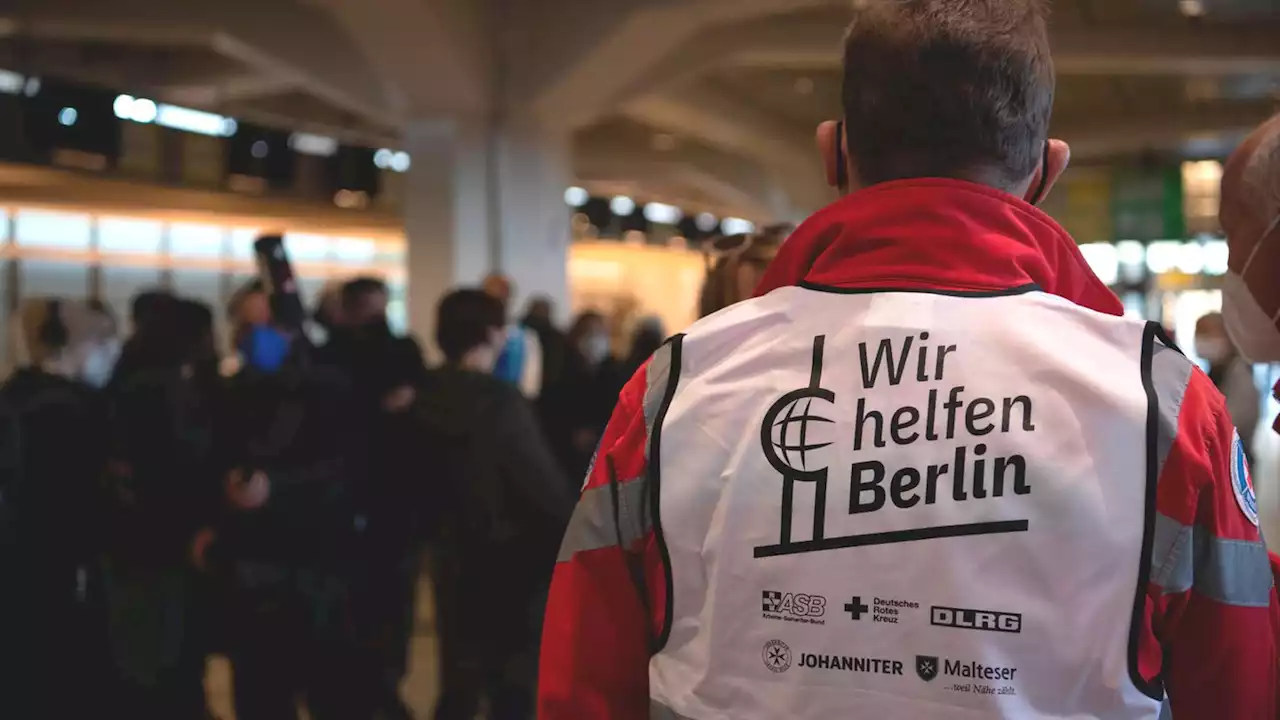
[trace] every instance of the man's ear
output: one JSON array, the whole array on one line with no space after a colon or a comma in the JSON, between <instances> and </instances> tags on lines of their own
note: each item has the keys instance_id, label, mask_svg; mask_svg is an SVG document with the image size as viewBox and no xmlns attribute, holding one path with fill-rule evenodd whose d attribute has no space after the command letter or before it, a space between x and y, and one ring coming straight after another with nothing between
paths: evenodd
<instances>
[{"instance_id":1,"label":"man's ear","mask_svg":"<svg viewBox=\"0 0 1280 720\"><path fill-rule=\"evenodd\" d=\"M1049 195L1059 179L1070 163L1070 149L1068 144L1062 140L1050 139L1048 145L1047 162L1043 161L1035 173L1023 199L1030 203L1042 203Z\"/></svg>"},{"instance_id":2,"label":"man's ear","mask_svg":"<svg viewBox=\"0 0 1280 720\"><path fill-rule=\"evenodd\" d=\"M837 153L837 143L843 142L843 138L838 138L840 123L834 121L825 121L818 126L816 133L816 140L823 166L825 182L831 187L838 188Z\"/></svg>"}]
</instances>

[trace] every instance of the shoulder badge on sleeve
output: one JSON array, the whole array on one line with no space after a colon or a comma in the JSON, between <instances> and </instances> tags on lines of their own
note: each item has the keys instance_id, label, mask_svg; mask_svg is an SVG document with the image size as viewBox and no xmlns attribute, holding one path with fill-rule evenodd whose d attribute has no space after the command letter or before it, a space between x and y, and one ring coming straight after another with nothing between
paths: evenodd
<instances>
[{"instance_id":1,"label":"shoulder badge on sleeve","mask_svg":"<svg viewBox=\"0 0 1280 720\"><path fill-rule=\"evenodd\" d=\"M1259 518L1256 494L1252 484L1251 475L1242 440L1237 429L1233 437L1231 456L1231 475L1232 487L1237 503L1245 516L1255 527L1259 525Z\"/></svg>"}]
</instances>

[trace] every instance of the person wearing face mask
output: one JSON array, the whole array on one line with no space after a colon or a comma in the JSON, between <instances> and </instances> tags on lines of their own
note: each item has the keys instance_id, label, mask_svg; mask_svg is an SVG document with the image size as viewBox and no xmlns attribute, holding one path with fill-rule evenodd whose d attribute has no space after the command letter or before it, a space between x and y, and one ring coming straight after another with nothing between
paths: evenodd
<instances>
[{"instance_id":1,"label":"person wearing face mask","mask_svg":"<svg viewBox=\"0 0 1280 720\"><path fill-rule=\"evenodd\" d=\"M491 373L506 340L503 307L481 290L465 289L450 293L438 304L437 342L447 362L431 372L421 388L417 409L428 461L419 465L424 507L433 507L441 525L433 573L441 652L441 695L433 716L438 720L471 720L487 697L489 718L523 718L532 716L541 602L547 572L573 503L568 485L541 432L531 405L514 386Z\"/></svg>"},{"instance_id":2,"label":"person wearing face mask","mask_svg":"<svg viewBox=\"0 0 1280 720\"><path fill-rule=\"evenodd\" d=\"M1077 718L1213 720L1275 718L1280 710L1280 610L1242 444L1220 393L1155 325L1125 318L1122 304L1092 272L1071 236L1036 206L1068 165L1069 148L1048 136L1055 81L1044 5L1024 0L913 0L859 4L844 42L843 119L821 124L817 136L825 178L840 197L799 226L779 249L753 296L711 315L669 341L623 390L561 547L547 612L540 678L539 718L684 719Z\"/></svg>"},{"instance_id":3,"label":"person wearing face mask","mask_svg":"<svg viewBox=\"0 0 1280 720\"><path fill-rule=\"evenodd\" d=\"M1254 131L1231 156L1225 164L1221 191L1220 222L1227 236L1230 249L1229 268L1223 287L1223 319L1227 333L1244 358L1253 363L1280 363L1280 283L1276 282L1280 267L1280 114ZM1275 429L1280 433L1280 420ZM1280 385L1275 390L1280 397Z\"/></svg>"},{"instance_id":4,"label":"person wearing face mask","mask_svg":"<svg viewBox=\"0 0 1280 720\"><path fill-rule=\"evenodd\" d=\"M414 487L420 480L419 431L412 412L426 369L420 347L413 338L394 334L387 318L389 291L383 280L362 276L345 282L338 291L338 302L326 311L330 325L330 339L318 355L322 362L330 362L350 377L363 427L364 462L354 491L359 535L352 549L354 572L349 608L356 627L358 682L375 705L389 717L410 717L399 695L399 684L407 669L407 654L414 616L414 595L418 574L419 509L414 502Z\"/></svg>"},{"instance_id":5,"label":"person wearing face mask","mask_svg":"<svg viewBox=\"0 0 1280 720\"><path fill-rule=\"evenodd\" d=\"M1225 398L1229 412L1237 427L1247 458L1252 459L1252 443L1261 412L1261 396L1254 382L1252 365L1242 358L1226 333L1223 317L1220 313L1209 313L1197 322L1194 342L1196 355L1208 362L1208 375Z\"/></svg>"},{"instance_id":6,"label":"person wearing face mask","mask_svg":"<svg viewBox=\"0 0 1280 720\"><path fill-rule=\"evenodd\" d=\"M567 336L569 351L564 371L558 381L546 389L542 398L546 431L569 474L569 479L575 491L579 488L597 444L617 400L618 393L625 379L620 365L612 353L609 332L604 316L598 312L588 311L578 316Z\"/></svg>"},{"instance_id":7,"label":"person wearing face mask","mask_svg":"<svg viewBox=\"0 0 1280 720\"><path fill-rule=\"evenodd\" d=\"M85 302L33 298L23 302L15 314L11 330L19 366L0 388L0 400L7 409L19 439L12 480L5 484L6 541L5 614L0 619L0 655L7 660L0 695L0 714L9 717L76 717L91 714L116 695L107 636L107 605L101 558L110 537L101 480L107 466L110 412L103 394L94 386L102 380L104 362L93 370L99 350L109 343L114 324ZM67 693L68 678L74 678L76 692Z\"/></svg>"}]
</instances>

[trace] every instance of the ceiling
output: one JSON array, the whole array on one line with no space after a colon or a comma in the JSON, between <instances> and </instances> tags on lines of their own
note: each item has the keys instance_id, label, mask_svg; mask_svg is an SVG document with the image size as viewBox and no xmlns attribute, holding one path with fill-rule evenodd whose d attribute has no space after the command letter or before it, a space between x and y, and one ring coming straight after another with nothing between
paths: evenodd
<instances>
[{"instance_id":1,"label":"ceiling","mask_svg":"<svg viewBox=\"0 0 1280 720\"><path fill-rule=\"evenodd\" d=\"M480 117L496 112L573 136L574 172L587 187L762 219L801 215L830 197L819 179L811 141L814 125L839 114L840 41L858 3L882 0L412 0L226 0L209 6L158 0L12 0L14 11L0 10L0 66L26 73L70 76L170 102L371 144L393 143L405 123L442 115ZM1058 76L1053 132L1073 143L1077 161L1097 163L1150 152L1201 156L1225 153L1244 131L1276 111L1280 90L1280 0L1059 0L1053 4L1051 33Z\"/></svg>"}]
</instances>

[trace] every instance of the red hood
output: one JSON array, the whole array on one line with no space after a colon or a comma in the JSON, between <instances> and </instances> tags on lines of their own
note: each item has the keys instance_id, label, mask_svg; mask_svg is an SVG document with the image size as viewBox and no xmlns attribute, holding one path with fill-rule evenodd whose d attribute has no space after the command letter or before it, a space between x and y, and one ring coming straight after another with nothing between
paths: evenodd
<instances>
[{"instance_id":1,"label":"red hood","mask_svg":"<svg viewBox=\"0 0 1280 720\"><path fill-rule=\"evenodd\" d=\"M989 187L963 181L943 179L917 179L879 184L852 194L819 211L796 230L782 246L756 291L757 297L778 288L806 283L841 288L892 288L992 292L1032 285L1085 307L1116 316L1124 314L1121 302L1091 271L1072 238L1046 214L1023 201Z\"/></svg>"}]
</instances>

